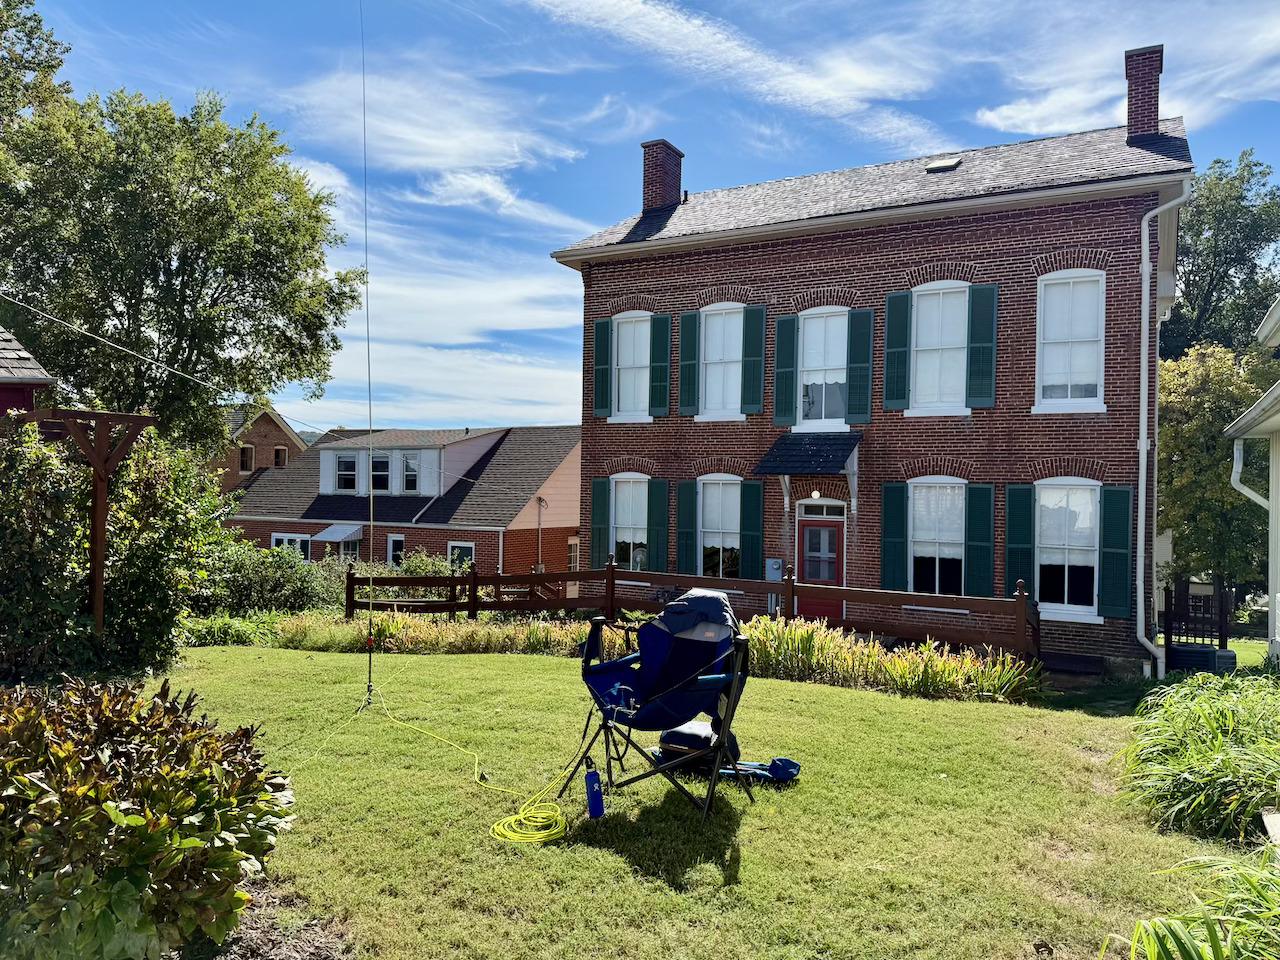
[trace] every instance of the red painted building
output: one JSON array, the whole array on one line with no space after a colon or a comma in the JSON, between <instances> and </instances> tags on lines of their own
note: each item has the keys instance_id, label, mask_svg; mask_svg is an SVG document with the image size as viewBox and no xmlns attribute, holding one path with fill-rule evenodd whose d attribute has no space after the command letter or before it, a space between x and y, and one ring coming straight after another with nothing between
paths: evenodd
<instances>
[{"instance_id":1,"label":"red painted building","mask_svg":"<svg viewBox=\"0 0 1280 960\"><path fill-rule=\"evenodd\" d=\"M580 476L580 432L577 425L466 430L332 430L282 468L260 470L243 483L244 495L232 523L263 547L292 545L314 560L327 553L397 563L405 553L419 551L474 562L479 573L527 573L540 564L547 570L568 570L577 559ZM370 528L370 486L374 513Z\"/></svg>"},{"instance_id":2,"label":"red painted building","mask_svg":"<svg viewBox=\"0 0 1280 960\"><path fill-rule=\"evenodd\" d=\"M0 327L0 413L11 410L29 411L35 409L35 393L38 389L52 385L55 381L11 333Z\"/></svg>"},{"instance_id":3,"label":"red painted building","mask_svg":"<svg viewBox=\"0 0 1280 960\"><path fill-rule=\"evenodd\" d=\"M552 255L582 274L585 313L581 520L593 568L610 553L630 569L775 579L791 564L801 581L912 591L921 594L917 622L981 627L966 615L929 610L928 594L1005 595L1022 579L1040 603L1046 657L1096 667L1103 657L1149 658L1152 535L1156 320L1173 303L1177 210L1193 170L1182 121L1156 119L1162 47L1127 52L1128 126L698 193L682 191L680 151L662 139L644 143L642 212ZM856 621L862 610L850 608L801 610Z\"/></svg>"}]
</instances>

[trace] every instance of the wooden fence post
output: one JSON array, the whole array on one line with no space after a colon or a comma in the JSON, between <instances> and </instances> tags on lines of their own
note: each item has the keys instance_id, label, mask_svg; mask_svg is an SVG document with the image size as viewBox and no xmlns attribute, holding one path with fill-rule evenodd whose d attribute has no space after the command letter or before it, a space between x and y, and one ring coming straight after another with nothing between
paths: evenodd
<instances>
[{"instance_id":1,"label":"wooden fence post","mask_svg":"<svg viewBox=\"0 0 1280 960\"><path fill-rule=\"evenodd\" d=\"M1030 643L1027 637L1027 596L1024 581L1019 579L1016 585L1014 600L1015 600L1015 626L1019 647L1026 652L1030 652Z\"/></svg>"},{"instance_id":2,"label":"wooden fence post","mask_svg":"<svg viewBox=\"0 0 1280 960\"><path fill-rule=\"evenodd\" d=\"M478 617L479 607L478 582L478 569L476 563L473 561L470 568L470 577L468 607L468 618L475 621Z\"/></svg>"},{"instance_id":3,"label":"wooden fence post","mask_svg":"<svg viewBox=\"0 0 1280 960\"><path fill-rule=\"evenodd\" d=\"M794 616L795 606L795 596L794 592L795 582L795 576L794 565L788 564L785 569L783 581L783 589L779 603L779 611L781 619L785 621Z\"/></svg>"},{"instance_id":4,"label":"wooden fence post","mask_svg":"<svg viewBox=\"0 0 1280 960\"><path fill-rule=\"evenodd\" d=\"M615 619L616 614L615 599L616 575L616 567L614 553L610 553L607 558L606 575L605 617L611 622Z\"/></svg>"},{"instance_id":5,"label":"wooden fence post","mask_svg":"<svg viewBox=\"0 0 1280 960\"><path fill-rule=\"evenodd\" d=\"M454 608L457 602L457 584L452 582L449 584L448 599L450 606L448 613L448 620L452 622L456 620L456 611ZM456 571L451 571L450 574L452 576L456 575Z\"/></svg>"},{"instance_id":6,"label":"wooden fence post","mask_svg":"<svg viewBox=\"0 0 1280 960\"><path fill-rule=\"evenodd\" d=\"M345 581L345 618L349 620L353 618L355 610L355 584L354 563L349 562L346 572Z\"/></svg>"}]
</instances>

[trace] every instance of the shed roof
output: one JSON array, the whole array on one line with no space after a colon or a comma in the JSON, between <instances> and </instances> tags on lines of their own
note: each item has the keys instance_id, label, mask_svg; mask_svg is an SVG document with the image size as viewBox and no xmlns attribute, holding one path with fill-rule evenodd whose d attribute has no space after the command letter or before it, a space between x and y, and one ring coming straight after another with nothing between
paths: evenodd
<instances>
[{"instance_id":1,"label":"shed roof","mask_svg":"<svg viewBox=\"0 0 1280 960\"><path fill-rule=\"evenodd\" d=\"M0 327L0 382L45 385L54 384L55 380L35 359L9 331Z\"/></svg>"},{"instance_id":2,"label":"shed roof","mask_svg":"<svg viewBox=\"0 0 1280 960\"><path fill-rule=\"evenodd\" d=\"M837 475L843 472L850 456L862 438L861 431L852 430L844 432L822 433L786 433L780 436L762 458L753 471L754 475L789 475L806 476Z\"/></svg>"}]
</instances>

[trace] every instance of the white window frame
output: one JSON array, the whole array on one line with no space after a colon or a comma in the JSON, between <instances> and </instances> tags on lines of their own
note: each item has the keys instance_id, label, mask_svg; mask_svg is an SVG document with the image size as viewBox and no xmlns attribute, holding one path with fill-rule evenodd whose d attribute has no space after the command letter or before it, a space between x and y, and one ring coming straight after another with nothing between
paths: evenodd
<instances>
[{"instance_id":1,"label":"white window frame","mask_svg":"<svg viewBox=\"0 0 1280 960\"><path fill-rule=\"evenodd\" d=\"M470 555L471 565L474 566L476 561L476 546L475 542L448 541L447 545L446 558L452 568L455 548L464 548L470 550Z\"/></svg>"},{"instance_id":2,"label":"white window frame","mask_svg":"<svg viewBox=\"0 0 1280 960\"><path fill-rule=\"evenodd\" d=\"M271 534L271 545L273 549L282 546L290 546L302 552L299 545L303 542L307 543L306 559L311 560L311 535L305 534L282 532L277 532Z\"/></svg>"},{"instance_id":3,"label":"white window frame","mask_svg":"<svg viewBox=\"0 0 1280 960\"><path fill-rule=\"evenodd\" d=\"M848 432L853 427L845 421L845 413L841 411L839 417L816 420L804 420L803 413L804 363L804 339L805 321L809 319L826 318L838 314L845 322L845 353L839 365L845 372L846 392L849 388L847 373L848 365L849 307L821 306L800 312L797 319L796 389L796 424L790 428L792 432Z\"/></svg>"},{"instance_id":4,"label":"white window frame","mask_svg":"<svg viewBox=\"0 0 1280 960\"><path fill-rule=\"evenodd\" d=\"M962 487L965 491L965 505L967 510L967 481L961 478L943 475L930 475L908 479L907 527L908 591L915 594L914 573L914 543L916 538L914 528L914 502L916 486L936 486L949 485ZM935 597L968 596L964 592L965 559L964 554L964 522L962 518L961 533L961 590L960 594L920 593L922 597ZM941 609L923 606L912 609ZM965 612L946 609L947 613Z\"/></svg>"},{"instance_id":5,"label":"white window frame","mask_svg":"<svg viewBox=\"0 0 1280 960\"><path fill-rule=\"evenodd\" d=\"M611 318L611 343L610 372L611 387L610 406L611 415L606 422L611 423L651 423L654 419L649 413L648 369L652 362L652 355L646 366L644 400L642 409L637 411L621 412L619 400L621 387L621 369L619 365L618 348L619 343L618 328L621 323L632 324L642 322L646 325L646 337L651 337L651 315L648 311L624 311ZM630 367L627 369L640 369L637 367Z\"/></svg>"},{"instance_id":6,"label":"white window frame","mask_svg":"<svg viewBox=\"0 0 1280 960\"><path fill-rule=\"evenodd\" d=\"M404 534L387 534L387 544L386 561L389 566L399 566L394 564L392 558L394 554L393 545L394 541L399 540L401 544L400 552L403 559L407 551L407 546Z\"/></svg>"},{"instance_id":7,"label":"white window frame","mask_svg":"<svg viewBox=\"0 0 1280 960\"><path fill-rule=\"evenodd\" d=\"M741 411L742 402L741 395L742 365L745 361L741 354L737 362L739 371L737 379L737 404L731 407L711 409L706 406L707 396L706 384L708 364L706 346L706 339L708 327L707 318L709 314L731 313L736 311L738 318L738 340L741 347L745 317L745 304L730 302L721 302L703 307L699 312L698 344L699 412L694 418L695 422L730 422L745 421L746 417ZM728 363L733 361L722 361Z\"/></svg>"},{"instance_id":8,"label":"white window frame","mask_svg":"<svg viewBox=\"0 0 1280 960\"><path fill-rule=\"evenodd\" d=\"M278 445L273 448L273 467L278 468L283 468L288 465L289 455L289 447L284 445ZM278 463L282 450L284 454L284 463Z\"/></svg>"},{"instance_id":9,"label":"white window frame","mask_svg":"<svg viewBox=\"0 0 1280 960\"><path fill-rule=\"evenodd\" d=\"M420 455L415 452L400 454L401 465L399 489L401 493L415 496L419 494L421 485ZM414 489L408 489L406 482L411 472L414 479Z\"/></svg>"},{"instance_id":10,"label":"white window frame","mask_svg":"<svg viewBox=\"0 0 1280 960\"><path fill-rule=\"evenodd\" d=\"M359 561L359 552L360 540L349 540L347 541L340 541L337 545L337 555L339 559Z\"/></svg>"},{"instance_id":11,"label":"white window frame","mask_svg":"<svg viewBox=\"0 0 1280 960\"><path fill-rule=\"evenodd\" d=\"M910 406L904 412L904 416L919 417L971 416L972 411L962 400L959 404L951 403L920 404L918 400L917 379L919 368L916 341L918 333L918 296L952 290L963 290L967 293L971 284L965 281L953 280L939 280L920 285L912 289L910 336L910 382L909 386ZM965 338L966 368L965 375L967 379L968 326L966 309Z\"/></svg>"},{"instance_id":12,"label":"white window frame","mask_svg":"<svg viewBox=\"0 0 1280 960\"><path fill-rule=\"evenodd\" d=\"M699 575L723 577L723 573L709 574L705 573L703 566L704 537L705 527L704 521L705 485L709 483L732 484L738 486L739 502L739 521L737 533L739 542L737 548L741 557L741 486L744 478L738 475L723 473L714 473L697 477L697 554ZM715 532L722 535L730 531L719 530ZM741 578L741 568L738 575L735 579Z\"/></svg>"},{"instance_id":13,"label":"white window frame","mask_svg":"<svg viewBox=\"0 0 1280 960\"><path fill-rule=\"evenodd\" d=\"M256 464L256 448L250 444L240 444L238 452L238 470L241 475L247 475L254 471ZM248 469L244 469L244 451L249 450L249 465Z\"/></svg>"},{"instance_id":14,"label":"white window frame","mask_svg":"<svg viewBox=\"0 0 1280 960\"><path fill-rule=\"evenodd\" d=\"M1037 282L1036 367L1034 403L1030 411L1034 414L1105 413L1107 409L1104 398L1106 347L1106 272L1100 270L1079 268L1051 272L1040 276ZM1044 319L1045 284L1079 279L1097 279L1099 283L1099 302L1098 311L1099 323L1098 392L1096 398L1083 398L1041 399Z\"/></svg>"},{"instance_id":15,"label":"white window frame","mask_svg":"<svg viewBox=\"0 0 1280 960\"><path fill-rule=\"evenodd\" d=\"M369 458L368 489L375 494L390 494L392 490L392 477L393 473L392 462L394 458L391 453L375 453ZM374 478L375 474L374 465L378 460L385 460L387 467L385 474L386 480L386 489L381 489L374 487Z\"/></svg>"},{"instance_id":16,"label":"white window frame","mask_svg":"<svg viewBox=\"0 0 1280 960\"><path fill-rule=\"evenodd\" d=\"M1034 569L1035 587L1033 596L1038 600L1040 593L1040 556L1042 545L1040 530L1041 490L1045 488L1091 488L1094 492L1095 526L1094 560L1094 597L1092 607L1066 604L1038 603L1038 609L1042 620L1095 624L1103 624L1104 618L1098 614L1098 596L1100 584L1101 490L1102 485L1099 481L1076 477L1054 477L1035 481L1035 505L1034 516L1035 546Z\"/></svg>"},{"instance_id":17,"label":"white window frame","mask_svg":"<svg viewBox=\"0 0 1280 960\"><path fill-rule=\"evenodd\" d=\"M617 493L617 485L619 481L628 482L642 482L647 484L651 477L646 474L635 472L622 472L610 476L609 520L609 551L617 560L617 534L616 513L618 500ZM647 489L646 485L645 512L644 522L641 526L645 532L645 558L647 563L647 554L652 545L648 543L648 510ZM627 567L618 568L630 573L644 572L632 569L633 559ZM633 523L629 529L638 529Z\"/></svg>"},{"instance_id":18,"label":"white window frame","mask_svg":"<svg viewBox=\"0 0 1280 960\"><path fill-rule=\"evenodd\" d=\"M355 452L347 453L338 451L335 455L334 478L334 489L337 494L359 494L359 478L360 456ZM351 471L342 471L341 464L343 460L350 460L353 465ZM344 476L351 476L352 486L348 488L342 486L342 480Z\"/></svg>"}]
</instances>

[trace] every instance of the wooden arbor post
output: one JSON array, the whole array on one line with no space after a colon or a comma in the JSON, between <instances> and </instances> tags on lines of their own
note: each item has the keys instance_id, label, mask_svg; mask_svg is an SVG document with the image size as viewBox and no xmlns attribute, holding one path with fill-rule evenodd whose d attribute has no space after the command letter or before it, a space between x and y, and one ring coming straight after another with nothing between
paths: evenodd
<instances>
[{"instance_id":1,"label":"wooden arbor post","mask_svg":"<svg viewBox=\"0 0 1280 960\"><path fill-rule=\"evenodd\" d=\"M90 534L90 600L96 630L100 636L104 630L105 598L105 564L109 478L117 469L143 430L157 421L154 417L110 412L47 408L29 412L21 417L23 422L58 423L73 438L93 470ZM123 433L113 446L112 434L116 427L124 427ZM56 426L50 433L57 433Z\"/></svg>"}]
</instances>

